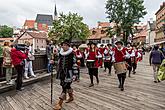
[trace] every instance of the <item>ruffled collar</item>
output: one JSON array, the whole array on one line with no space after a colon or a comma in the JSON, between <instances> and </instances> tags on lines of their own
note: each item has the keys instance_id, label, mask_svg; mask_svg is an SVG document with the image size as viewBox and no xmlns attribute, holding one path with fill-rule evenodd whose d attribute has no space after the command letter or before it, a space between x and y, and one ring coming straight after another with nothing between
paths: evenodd
<instances>
[{"instance_id":1,"label":"ruffled collar","mask_svg":"<svg viewBox=\"0 0 165 110\"><path fill-rule=\"evenodd\" d=\"M73 50L72 48L69 48L65 53L64 50L61 48L60 54L63 56L69 55Z\"/></svg>"}]
</instances>

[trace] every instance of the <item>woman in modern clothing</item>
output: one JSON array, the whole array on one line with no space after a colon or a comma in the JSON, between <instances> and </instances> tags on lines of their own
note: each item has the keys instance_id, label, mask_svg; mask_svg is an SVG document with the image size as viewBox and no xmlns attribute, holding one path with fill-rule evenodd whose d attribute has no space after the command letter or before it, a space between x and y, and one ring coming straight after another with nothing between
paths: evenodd
<instances>
[{"instance_id":1,"label":"woman in modern clothing","mask_svg":"<svg viewBox=\"0 0 165 110\"><path fill-rule=\"evenodd\" d=\"M114 55L112 59L112 60L115 64L113 65L118 64L124 64L123 66L125 67L122 72L117 70L117 68L115 68L115 71L118 77L119 83L119 89L120 87L121 91L124 91L124 83L125 83L127 68L126 70L125 63L125 59L130 57L128 51L127 53L127 49L123 47L123 42L119 41L118 41L114 44L116 44L116 48L114 48ZM120 67L119 69L121 69Z\"/></svg>"},{"instance_id":2,"label":"woman in modern clothing","mask_svg":"<svg viewBox=\"0 0 165 110\"><path fill-rule=\"evenodd\" d=\"M11 49L9 45L9 42L5 42L4 44L3 53L3 66L6 70L6 78L7 84L12 84L11 80L12 76L12 62L10 54L11 53Z\"/></svg>"},{"instance_id":3,"label":"woman in modern clothing","mask_svg":"<svg viewBox=\"0 0 165 110\"><path fill-rule=\"evenodd\" d=\"M33 71L32 61L34 60L34 56L32 52L32 49L29 42L28 45L29 46L28 49L29 50L28 53L28 57L25 61L25 68L24 77L25 79L29 79L28 74L28 70L30 72L30 76L35 77L36 77L36 76Z\"/></svg>"},{"instance_id":4,"label":"woman in modern clothing","mask_svg":"<svg viewBox=\"0 0 165 110\"><path fill-rule=\"evenodd\" d=\"M60 81L60 85L62 86L62 90L61 94L59 98L59 100L56 104L54 110L61 110L63 101L66 100L66 95L68 92L69 96L69 100L68 98L67 102L68 103L74 100L73 95L73 89L71 88L72 80L73 82L76 78L77 73L78 73L76 61L76 58L74 54L73 50L70 46L70 44L68 40L66 40L61 44L62 46L62 48L59 54L58 68L57 75L57 79L61 80Z\"/></svg>"},{"instance_id":5,"label":"woman in modern clothing","mask_svg":"<svg viewBox=\"0 0 165 110\"><path fill-rule=\"evenodd\" d=\"M11 49L11 56L12 62L17 72L16 86L16 90L20 90L21 92L22 88L22 78L24 70L24 65L25 67L24 62L24 60L27 58L28 52L26 49L25 53L21 52L17 47L18 46L14 47Z\"/></svg>"},{"instance_id":6,"label":"woman in modern clothing","mask_svg":"<svg viewBox=\"0 0 165 110\"><path fill-rule=\"evenodd\" d=\"M95 76L97 81L97 84L99 84L99 80L98 73L99 62L98 62L100 57L102 57L97 48L96 49L96 44L95 43L91 43L89 53L88 51L87 58L87 62L88 72L90 76L91 84L88 86L90 87L94 86L93 80L93 76Z\"/></svg>"}]
</instances>

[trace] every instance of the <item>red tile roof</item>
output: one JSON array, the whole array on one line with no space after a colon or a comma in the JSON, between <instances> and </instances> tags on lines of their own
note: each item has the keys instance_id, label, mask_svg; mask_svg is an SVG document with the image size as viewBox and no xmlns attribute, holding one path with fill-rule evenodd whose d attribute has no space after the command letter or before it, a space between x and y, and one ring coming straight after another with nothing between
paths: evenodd
<instances>
[{"instance_id":1,"label":"red tile roof","mask_svg":"<svg viewBox=\"0 0 165 110\"><path fill-rule=\"evenodd\" d=\"M145 26L147 25L143 26L143 30L139 33L136 34L134 38L135 39L139 38L140 37L146 37L147 35L147 26Z\"/></svg>"},{"instance_id":2,"label":"red tile roof","mask_svg":"<svg viewBox=\"0 0 165 110\"><path fill-rule=\"evenodd\" d=\"M34 28L35 20L26 20L24 24L25 28L27 25L27 28Z\"/></svg>"},{"instance_id":3,"label":"red tile roof","mask_svg":"<svg viewBox=\"0 0 165 110\"><path fill-rule=\"evenodd\" d=\"M100 27L105 28L110 27L110 23L108 22L98 22L98 27Z\"/></svg>"},{"instance_id":4,"label":"red tile roof","mask_svg":"<svg viewBox=\"0 0 165 110\"><path fill-rule=\"evenodd\" d=\"M38 23L37 26L38 30L43 31L48 31L48 26L49 25L45 24Z\"/></svg>"},{"instance_id":5,"label":"red tile roof","mask_svg":"<svg viewBox=\"0 0 165 110\"><path fill-rule=\"evenodd\" d=\"M90 30L90 34L91 33L89 37L88 38L89 40L94 39L99 39L107 37L106 36L106 32L104 32L104 34L101 32L104 31L106 30L105 29L99 28L94 28Z\"/></svg>"}]
</instances>

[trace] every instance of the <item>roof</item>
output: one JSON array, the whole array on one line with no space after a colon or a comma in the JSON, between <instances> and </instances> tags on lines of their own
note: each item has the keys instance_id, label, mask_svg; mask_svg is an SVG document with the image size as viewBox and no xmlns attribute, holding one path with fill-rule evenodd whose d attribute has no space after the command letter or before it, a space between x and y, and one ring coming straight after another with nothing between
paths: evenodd
<instances>
[{"instance_id":1,"label":"roof","mask_svg":"<svg viewBox=\"0 0 165 110\"><path fill-rule=\"evenodd\" d=\"M53 24L53 19L52 15L41 14L37 14L36 21L37 23L46 24L49 26L52 26Z\"/></svg>"},{"instance_id":2,"label":"roof","mask_svg":"<svg viewBox=\"0 0 165 110\"><path fill-rule=\"evenodd\" d=\"M46 39L47 38L47 34L44 32L26 32L34 38L42 38Z\"/></svg>"},{"instance_id":3,"label":"roof","mask_svg":"<svg viewBox=\"0 0 165 110\"><path fill-rule=\"evenodd\" d=\"M15 39L13 38L0 38L1 42L3 39L3 41L7 40L7 41L11 40L10 41Z\"/></svg>"},{"instance_id":4,"label":"roof","mask_svg":"<svg viewBox=\"0 0 165 110\"><path fill-rule=\"evenodd\" d=\"M24 26L27 26L29 28L34 28L35 20L26 20L24 24Z\"/></svg>"},{"instance_id":5,"label":"roof","mask_svg":"<svg viewBox=\"0 0 165 110\"><path fill-rule=\"evenodd\" d=\"M106 35L106 31L103 35L103 33L101 33L101 31L105 31L105 29L99 28L94 28L90 30L91 33L89 37L88 36L88 40L97 39L99 39L107 37Z\"/></svg>"},{"instance_id":6,"label":"roof","mask_svg":"<svg viewBox=\"0 0 165 110\"><path fill-rule=\"evenodd\" d=\"M160 9L157 11L155 15L157 15L164 7L165 9L165 2L162 3L164 4L160 5Z\"/></svg>"},{"instance_id":7,"label":"roof","mask_svg":"<svg viewBox=\"0 0 165 110\"><path fill-rule=\"evenodd\" d=\"M141 37L146 37L147 35L147 27L146 24L143 28L143 30L141 32L137 33L133 39L135 39Z\"/></svg>"},{"instance_id":8,"label":"roof","mask_svg":"<svg viewBox=\"0 0 165 110\"><path fill-rule=\"evenodd\" d=\"M98 27L100 27L105 28L110 27L110 23L108 22L98 22Z\"/></svg>"}]
</instances>

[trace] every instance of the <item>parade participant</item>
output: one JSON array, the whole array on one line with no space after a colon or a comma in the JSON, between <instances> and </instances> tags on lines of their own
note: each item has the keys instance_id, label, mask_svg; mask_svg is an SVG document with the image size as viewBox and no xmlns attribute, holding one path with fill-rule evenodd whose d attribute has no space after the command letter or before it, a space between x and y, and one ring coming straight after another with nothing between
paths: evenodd
<instances>
[{"instance_id":1,"label":"parade participant","mask_svg":"<svg viewBox=\"0 0 165 110\"><path fill-rule=\"evenodd\" d=\"M128 43L127 46L127 52L129 53L130 57L131 58L126 59L127 65L128 63L128 68L127 68L129 72L129 75L128 76L130 77L132 69L132 60L135 56L135 53L132 47L131 48L131 43Z\"/></svg>"},{"instance_id":2,"label":"parade participant","mask_svg":"<svg viewBox=\"0 0 165 110\"><path fill-rule=\"evenodd\" d=\"M97 84L99 84L98 69L99 65L98 60L99 56L100 58L101 56L100 57L98 52L100 51L98 51L95 43L91 43L89 53L88 51L87 58L87 62L88 72L90 77L91 83L89 86L90 87L94 86L93 80L93 76L95 76L97 81Z\"/></svg>"},{"instance_id":3,"label":"parade participant","mask_svg":"<svg viewBox=\"0 0 165 110\"><path fill-rule=\"evenodd\" d=\"M85 48L85 53L84 51L85 57L86 60L90 49L90 43L88 43L87 46L87 48Z\"/></svg>"},{"instance_id":4,"label":"parade participant","mask_svg":"<svg viewBox=\"0 0 165 110\"><path fill-rule=\"evenodd\" d=\"M137 64L139 60L141 57L141 55L139 51L138 52L138 48L135 47L137 46L133 46L133 50L135 51L135 55L136 56L132 57L132 61L133 73L134 75L136 72Z\"/></svg>"},{"instance_id":5,"label":"parade participant","mask_svg":"<svg viewBox=\"0 0 165 110\"><path fill-rule=\"evenodd\" d=\"M105 45L101 44L99 50L101 55L103 56L104 52L104 48L102 47ZM103 65L103 58L100 58L99 61L99 65L102 69Z\"/></svg>"},{"instance_id":6,"label":"parade participant","mask_svg":"<svg viewBox=\"0 0 165 110\"><path fill-rule=\"evenodd\" d=\"M73 95L73 89L71 87L72 81L74 81L76 77L75 77L78 71L77 72L77 67L75 55L74 56L73 50L70 46L70 44L68 40L66 40L61 44L62 48L59 54L58 68L57 75L57 79L60 79L60 84L62 87L62 92L59 98L59 100L55 106L54 110L61 110L63 101L66 100L66 96L67 92L69 94L69 98L66 103L68 103L74 100Z\"/></svg>"},{"instance_id":7,"label":"parade participant","mask_svg":"<svg viewBox=\"0 0 165 110\"><path fill-rule=\"evenodd\" d=\"M120 91L124 91L124 84L126 77L127 68L126 67L125 59L130 57L128 51L127 53L127 49L123 47L123 42L119 41L118 41L114 44L116 44L116 47L114 49L114 54L112 58L112 62L114 62L114 67L116 75L117 74L119 82L119 88L122 90Z\"/></svg>"},{"instance_id":8,"label":"parade participant","mask_svg":"<svg viewBox=\"0 0 165 110\"><path fill-rule=\"evenodd\" d=\"M160 48L156 45L155 44L154 48L150 54L149 60L150 64L151 66L152 64L153 70L154 82L156 83L160 81L157 79L157 77L158 71L161 64L164 58L163 54L161 54L163 53L158 50Z\"/></svg>"},{"instance_id":9,"label":"parade participant","mask_svg":"<svg viewBox=\"0 0 165 110\"><path fill-rule=\"evenodd\" d=\"M78 67L78 75L77 73L78 77L77 75L77 80L79 83L80 77L80 69L81 63L83 59L83 56L79 48L78 48L75 53L76 58Z\"/></svg>"},{"instance_id":10,"label":"parade participant","mask_svg":"<svg viewBox=\"0 0 165 110\"><path fill-rule=\"evenodd\" d=\"M112 57L113 53L112 46L111 44L106 45L109 47L107 48L105 48L104 53L104 64L105 70L104 70L106 73L106 68L110 69L109 70L109 75L111 75L111 71L112 65L113 64L112 61Z\"/></svg>"}]
</instances>

